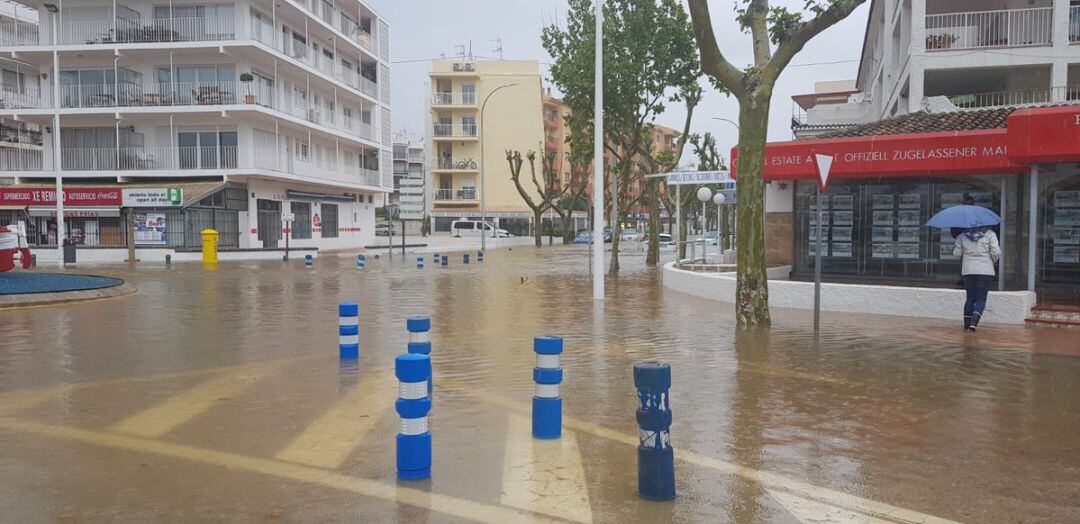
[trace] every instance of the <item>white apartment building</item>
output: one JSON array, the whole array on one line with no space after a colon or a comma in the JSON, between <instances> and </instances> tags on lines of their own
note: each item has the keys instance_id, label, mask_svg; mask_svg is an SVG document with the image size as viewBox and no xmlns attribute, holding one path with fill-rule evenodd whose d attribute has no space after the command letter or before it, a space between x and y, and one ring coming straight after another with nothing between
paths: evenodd
<instances>
[{"instance_id":1,"label":"white apartment building","mask_svg":"<svg viewBox=\"0 0 1080 524\"><path fill-rule=\"evenodd\" d=\"M941 112L970 109L1080 101L1080 0L874 0L871 5L854 95L841 88L831 93L850 95L846 104L816 92L826 102L819 106L804 104L805 114L795 113L795 131L814 131L813 127L865 123L919 111Z\"/></svg>"},{"instance_id":2,"label":"white apartment building","mask_svg":"<svg viewBox=\"0 0 1080 524\"><path fill-rule=\"evenodd\" d=\"M413 142L400 137L393 145L393 183L394 191L391 195L390 204L398 206L400 217L406 220L406 233L411 234L421 234L422 218L430 212L429 206L431 199L426 196L427 190L426 148L422 142Z\"/></svg>"},{"instance_id":3,"label":"white apartment building","mask_svg":"<svg viewBox=\"0 0 1080 524\"><path fill-rule=\"evenodd\" d=\"M389 25L361 0L238 0L234 1L70 0L54 4L25 0L19 8L37 10L37 22L11 18L0 19L0 126L31 124L40 129L40 149L0 147L0 177L15 178L15 188L51 185L59 175L70 187L183 187L183 206L167 210L167 247L197 247L199 229L219 229L223 249L263 249L284 247L287 234L292 247L353 248L374 243L374 210L392 188L389 44ZM103 234L118 224L124 210L82 210L69 202L74 230L84 227L77 243L103 247L127 242L125 227L113 234ZM40 245L55 244L55 219L33 209L0 209L10 219L28 214Z\"/></svg>"}]
</instances>

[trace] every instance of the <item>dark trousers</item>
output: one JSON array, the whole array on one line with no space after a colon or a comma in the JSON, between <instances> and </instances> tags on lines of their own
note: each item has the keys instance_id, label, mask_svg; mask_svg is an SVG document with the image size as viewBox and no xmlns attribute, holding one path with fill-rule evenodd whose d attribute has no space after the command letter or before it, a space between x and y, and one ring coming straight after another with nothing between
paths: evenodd
<instances>
[{"instance_id":1,"label":"dark trousers","mask_svg":"<svg viewBox=\"0 0 1080 524\"><path fill-rule=\"evenodd\" d=\"M988 293L991 287L994 277L991 275L963 275L966 292L966 300L964 308L965 321L970 318L972 325L977 325L985 309Z\"/></svg>"}]
</instances>

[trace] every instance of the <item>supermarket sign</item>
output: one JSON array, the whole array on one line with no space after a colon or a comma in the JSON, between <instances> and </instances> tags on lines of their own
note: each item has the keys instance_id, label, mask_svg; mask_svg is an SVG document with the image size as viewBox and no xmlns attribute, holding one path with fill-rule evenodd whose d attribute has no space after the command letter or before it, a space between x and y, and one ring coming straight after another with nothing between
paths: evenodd
<instances>
[{"instance_id":1,"label":"supermarket sign","mask_svg":"<svg viewBox=\"0 0 1080 524\"><path fill-rule=\"evenodd\" d=\"M127 207L170 207L182 205L184 192L179 188L130 188L126 189L116 188L95 188L79 187L77 188L64 188L63 193L64 197L63 202L65 206L80 207L122 206ZM0 188L0 206L24 207L29 206L56 206L56 190L46 188Z\"/></svg>"}]
</instances>

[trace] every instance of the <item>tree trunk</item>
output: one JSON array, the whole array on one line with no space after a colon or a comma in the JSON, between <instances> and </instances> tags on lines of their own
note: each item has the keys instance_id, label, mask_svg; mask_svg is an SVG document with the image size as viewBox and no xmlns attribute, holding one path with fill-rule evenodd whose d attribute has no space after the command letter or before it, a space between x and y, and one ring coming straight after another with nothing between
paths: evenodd
<instances>
[{"instance_id":1,"label":"tree trunk","mask_svg":"<svg viewBox=\"0 0 1080 524\"><path fill-rule=\"evenodd\" d=\"M764 239L764 189L763 174L769 110L769 98L765 96L748 101L740 106L740 125L738 159L737 198L737 269L736 314L737 324L742 327L759 326L768 326L771 322L768 306L768 288L766 268Z\"/></svg>"},{"instance_id":2,"label":"tree trunk","mask_svg":"<svg viewBox=\"0 0 1080 524\"><path fill-rule=\"evenodd\" d=\"M535 246L538 248L542 247L542 222L544 210L539 207L534 210L534 225L533 229L535 242Z\"/></svg>"},{"instance_id":3,"label":"tree trunk","mask_svg":"<svg viewBox=\"0 0 1080 524\"><path fill-rule=\"evenodd\" d=\"M612 245L611 256L608 274L613 276L618 274L619 268L619 256L620 234L619 218L621 215L620 211L619 184L620 175L614 173L611 177L611 186L612 204L611 209L610 226L612 233ZM629 171L630 167L629 162L626 162L627 167L623 168ZM602 230L599 234L602 242Z\"/></svg>"},{"instance_id":4,"label":"tree trunk","mask_svg":"<svg viewBox=\"0 0 1080 524\"><path fill-rule=\"evenodd\" d=\"M687 231L688 227L687 220L687 215L684 209L679 219L677 240L678 246L678 257L681 261L686 258L687 247L685 243L687 236Z\"/></svg>"},{"instance_id":5,"label":"tree trunk","mask_svg":"<svg viewBox=\"0 0 1080 524\"><path fill-rule=\"evenodd\" d=\"M659 228L660 224L659 215L659 208L660 200L658 188L659 182L656 178L648 179L647 185L647 189L649 197L648 235L648 239L646 263L649 267L656 266L659 261Z\"/></svg>"}]
</instances>

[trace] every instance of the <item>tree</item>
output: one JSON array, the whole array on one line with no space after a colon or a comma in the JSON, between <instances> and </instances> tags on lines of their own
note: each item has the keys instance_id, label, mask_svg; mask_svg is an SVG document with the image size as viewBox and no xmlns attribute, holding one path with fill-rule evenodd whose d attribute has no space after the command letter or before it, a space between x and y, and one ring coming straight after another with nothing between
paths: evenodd
<instances>
[{"instance_id":1,"label":"tree","mask_svg":"<svg viewBox=\"0 0 1080 524\"><path fill-rule=\"evenodd\" d=\"M613 237L610 274L617 274L619 266L618 220L630 204L629 191L632 180L642 172L635 168L643 151L647 151L648 134L656 117L664 112L666 103L679 100L679 94L692 90L701 72L687 14L678 0L604 0L604 76L605 148L615 171L606 184L612 193ZM569 0L570 9L565 27L551 25L543 29L542 43L553 59L550 71L552 80L563 94L563 100L570 108L569 124L591 131L593 114L595 31L592 0ZM585 145L572 142L571 147L576 150Z\"/></svg>"},{"instance_id":2,"label":"tree","mask_svg":"<svg viewBox=\"0 0 1080 524\"><path fill-rule=\"evenodd\" d=\"M738 216L736 314L738 326L770 325L764 242L764 157L771 97L777 79L794 57L810 39L847 17L866 0L805 0L805 13L813 16L807 20L802 12L794 12L784 7L772 7L768 0L743 0L736 12L739 25L752 36L753 64L742 70L728 61L719 48L714 34L707 0L688 0L694 35L700 52L703 72L719 87L724 89L737 99L740 108L737 178L737 212Z\"/></svg>"},{"instance_id":3,"label":"tree","mask_svg":"<svg viewBox=\"0 0 1080 524\"><path fill-rule=\"evenodd\" d=\"M561 195L551 201L551 207L556 214L558 214L563 225L563 240L564 244L572 243L574 238L573 215L574 211L588 211L588 203L585 194L588 184L588 164L587 160L583 169L571 159L570 166L570 179L565 183L560 179L556 164L555 152L549 152L544 154L544 177L553 185L559 186Z\"/></svg>"},{"instance_id":4,"label":"tree","mask_svg":"<svg viewBox=\"0 0 1080 524\"><path fill-rule=\"evenodd\" d=\"M555 187L546 180L543 185L537 180L535 165L536 153L532 151L526 152L526 157L529 163L531 180L541 199L541 202L535 202L532 197L522 184L520 177L523 161L521 153L517 151L506 150L506 156L511 172L511 178L520 195L528 207L534 212L534 225L533 230L536 247L542 247L542 226L543 213L551 208L551 202L563 194L566 190Z\"/></svg>"}]
</instances>

